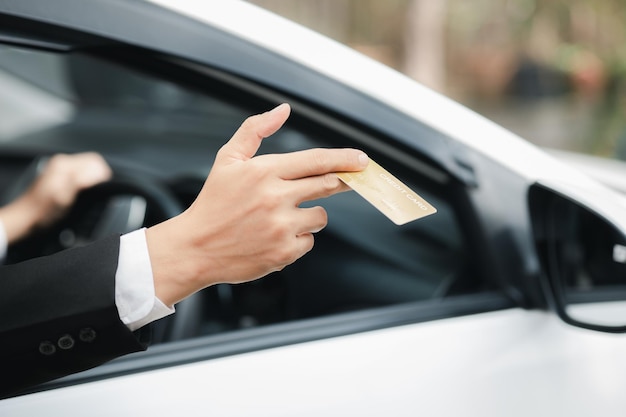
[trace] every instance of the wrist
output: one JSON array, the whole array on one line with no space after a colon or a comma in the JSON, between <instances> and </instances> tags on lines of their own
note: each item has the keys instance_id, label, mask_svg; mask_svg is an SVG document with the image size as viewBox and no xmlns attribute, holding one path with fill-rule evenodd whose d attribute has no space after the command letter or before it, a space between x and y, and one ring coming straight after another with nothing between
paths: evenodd
<instances>
[{"instance_id":1,"label":"wrist","mask_svg":"<svg viewBox=\"0 0 626 417\"><path fill-rule=\"evenodd\" d=\"M172 306L183 299L207 286L203 276L205 260L198 256L189 236L189 229L180 225L185 222L184 213L178 216L146 229L146 240L154 279L155 293L156 297L168 306Z\"/></svg>"}]
</instances>

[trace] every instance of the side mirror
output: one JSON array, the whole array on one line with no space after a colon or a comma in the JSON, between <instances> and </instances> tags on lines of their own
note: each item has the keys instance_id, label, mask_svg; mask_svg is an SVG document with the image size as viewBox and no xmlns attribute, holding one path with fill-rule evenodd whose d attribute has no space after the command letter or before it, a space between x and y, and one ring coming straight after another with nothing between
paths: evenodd
<instances>
[{"instance_id":1,"label":"side mirror","mask_svg":"<svg viewBox=\"0 0 626 417\"><path fill-rule=\"evenodd\" d=\"M559 316L567 323L589 329L615 333L626 332L626 200L620 195L610 192L596 194L593 190L587 194L578 189L564 190L562 186L556 191L554 186L535 185L530 188L529 199L537 249L547 276L546 289Z\"/></svg>"}]
</instances>

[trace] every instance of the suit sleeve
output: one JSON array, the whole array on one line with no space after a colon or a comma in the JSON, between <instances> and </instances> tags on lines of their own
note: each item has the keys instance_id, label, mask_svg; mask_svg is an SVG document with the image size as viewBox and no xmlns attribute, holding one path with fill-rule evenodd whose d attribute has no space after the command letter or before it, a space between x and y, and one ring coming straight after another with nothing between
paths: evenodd
<instances>
[{"instance_id":1,"label":"suit sleeve","mask_svg":"<svg viewBox=\"0 0 626 417\"><path fill-rule=\"evenodd\" d=\"M145 345L121 322L115 303L115 276L119 253L119 237L114 236L84 247L68 250L54 255L0 268L0 382L0 397L17 390L97 366L116 357L145 349Z\"/></svg>"}]
</instances>

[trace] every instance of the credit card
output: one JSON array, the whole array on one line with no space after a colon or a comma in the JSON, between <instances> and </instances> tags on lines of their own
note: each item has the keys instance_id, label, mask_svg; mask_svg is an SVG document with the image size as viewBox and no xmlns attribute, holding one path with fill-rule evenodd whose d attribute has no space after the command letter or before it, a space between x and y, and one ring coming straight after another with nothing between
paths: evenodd
<instances>
[{"instance_id":1,"label":"credit card","mask_svg":"<svg viewBox=\"0 0 626 417\"><path fill-rule=\"evenodd\" d=\"M402 225L420 218L436 213L437 209L430 204L398 179L377 163L370 159L368 165L363 171L355 172L341 172L335 173L339 178L393 222L398 225Z\"/></svg>"}]
</instances>

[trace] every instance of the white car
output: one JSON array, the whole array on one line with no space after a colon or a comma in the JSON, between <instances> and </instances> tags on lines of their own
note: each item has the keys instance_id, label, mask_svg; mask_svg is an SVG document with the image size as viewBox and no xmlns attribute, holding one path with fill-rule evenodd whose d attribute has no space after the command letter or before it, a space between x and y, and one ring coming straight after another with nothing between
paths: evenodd
<instances>
[{"instance_id":1,"label":"white car","mask_svg":"<svg viewBox=\"0 0 626 417\"><path fill-rule=\"evenodd\" d=\"M37 162L52 152L94 150L103 154L115 171L115 181L82 194L73 211L55 228L10 250L10 262L61 250L116 232L126 232L176 214L192 200L210 168L214 154L245 117L286 101L294 110L286 127L263 144L263 152L283 152L320 146L361 148L437 208L437 214L396 227L355 193L345 193L320 202L329 212L329 226L317 236L315 249L286 270L250 284L209 288L177 306L177 314L154 325L154 344L147 351L121 358L97 368L42 385L0 401L0 416L310 416L623 416L626 411L626 337L615 333L626 331L626 200L622 195L460 105L343 46L243 1L138 0L0 0L0 194L8 200L32 178ZM2 379L19 369L2 369Z\"/></svg>"}]
</instances>

